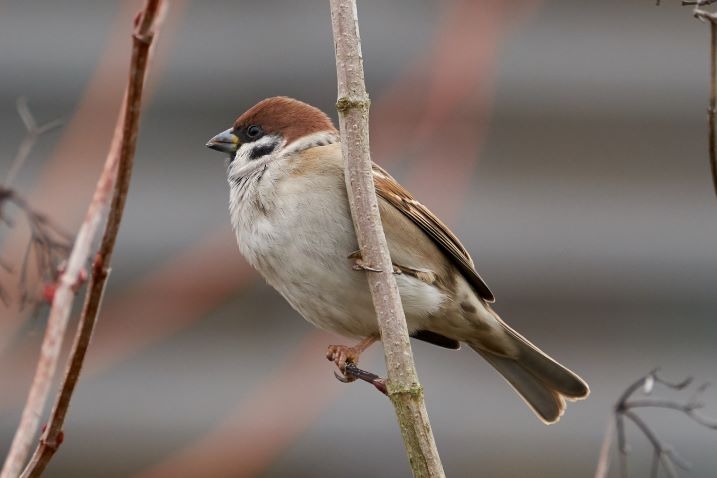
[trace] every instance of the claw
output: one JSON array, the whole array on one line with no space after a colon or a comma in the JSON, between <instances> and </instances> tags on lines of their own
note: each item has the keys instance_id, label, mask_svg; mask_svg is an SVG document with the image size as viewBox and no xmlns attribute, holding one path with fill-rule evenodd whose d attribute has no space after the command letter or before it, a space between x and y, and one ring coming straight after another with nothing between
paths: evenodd
<instances>
[{"instance_id":1,"label":"claw","mask_svg":"<svg viewBox=\"0 0 717 478\"><path fill-rule=\"evenodd\" d=\"M363 261L361 252L362 251L358 250L353 252L346 257L349 259L353 259L354 261L353 266L352 264L352 269L356 271L361 271L382 272L382 270L369 265Z\"/></svg>"},{"instance_id":2,"label":"claw","mask_svg":"<svg viewBox=\"0 0 717 478\"><path fill-rule=\"evenodd\" d=\"M350 383L353 381L342 375L334 371L334 375L337 380L343 383Z\"/></svg>"},{"instance_id":3,"label":"claw","mask_svg":"<svg viewBox=\"0 0 717 478\"><path fill-rule=\"evenodd\" d=\"M382 272L382 270L381 269L370 266L368 264L364 263L362 259L356 259L352 267L353 270L359 271Z\"/></svg>"},{"instance_id":4,"label":"claw","mask_svg":"<svg viewBox=\"0 0 717 478\"><path fill-rule=\"evenodd\" d=\"M378 339L374 336L370 336L365 338L355 346L351 347L342 345L332 345L328 347L326 357L328 360L334 362L341 373L334 372L335 378L343 383L349 383L359 379L371 383L384 394L386 393L385 380L372 373L361 370L356 365L362 352Z\"/></svg>"}]
</instances>

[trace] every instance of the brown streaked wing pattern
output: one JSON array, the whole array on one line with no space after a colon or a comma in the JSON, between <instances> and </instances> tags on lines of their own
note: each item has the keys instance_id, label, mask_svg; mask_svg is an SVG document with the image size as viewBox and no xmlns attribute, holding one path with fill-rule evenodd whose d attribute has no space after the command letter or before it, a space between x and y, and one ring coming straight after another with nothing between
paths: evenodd
<instances>
[{"instance_id":1,"label":"brown streaked wing pattern","mask_svg":"<svg viewBox=\"0 0 717 478\"><path fill-rule=\"evenodd\" d=\"M421 228L439 247L452 261L482 299L488 302L494 302L495 298L483 279L479 275L469 254L457 238L446 225L441 222L430 210L414 199L412 195L379 166L373 163L373 174L377 194L405 215Z\"/></svg>"}]
</instances>

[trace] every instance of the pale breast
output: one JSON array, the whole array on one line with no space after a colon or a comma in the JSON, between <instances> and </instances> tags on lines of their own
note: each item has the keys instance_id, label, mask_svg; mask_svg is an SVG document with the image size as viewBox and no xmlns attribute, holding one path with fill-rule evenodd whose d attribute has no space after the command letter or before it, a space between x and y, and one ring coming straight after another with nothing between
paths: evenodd
<instances>
[{"instance_id":1,"label":"pale breast","mask_svg":"<svg viewBox=\"0 0 717 478\"><path fill-rule=\"evenodd\" d=\"M282 296L307 320L318 327L344 335L360 337L377 333L378 329L365 274L352 269L353 261L348 256L358 248L348 206L341 164L327 161L307 164L298 161L293 164L284 164L276 168L270 167L253 191L233 207L232 218L241 250L247 259ZM417 329L439 308L445 297L438 289L408 276L396 276L410 329ZM262 188L272 188L271 196L264 192L262 197L271 197L271 207L259 207L250 199L262 194ZM315 148L331 153L333 146Z\"/></svg>"}]
</instances>

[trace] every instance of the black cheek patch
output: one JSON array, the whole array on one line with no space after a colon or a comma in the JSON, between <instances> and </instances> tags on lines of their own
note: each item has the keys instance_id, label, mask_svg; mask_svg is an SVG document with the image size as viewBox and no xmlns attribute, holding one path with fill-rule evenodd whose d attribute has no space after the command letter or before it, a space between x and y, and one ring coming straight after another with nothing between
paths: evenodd
<instances>
[{"instance_id":1,"label":"black cheek patch","mask_svg":"<svg viewBox=\"0 0 717 478\"><path fill-rule=\"evenodd\" d=\"M249 152L249 160L255 160L261 157L272 153L276 148L278 144L276 143L271 143L269 144L263 145L255 147Z\"/></svg>"}]
</instances>

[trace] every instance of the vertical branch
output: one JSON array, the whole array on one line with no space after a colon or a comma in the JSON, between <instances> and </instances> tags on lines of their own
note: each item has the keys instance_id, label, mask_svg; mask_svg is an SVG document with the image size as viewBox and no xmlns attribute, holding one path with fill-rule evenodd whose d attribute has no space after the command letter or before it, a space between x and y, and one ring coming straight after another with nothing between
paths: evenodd
<instances>
[{"instance_id":1,"label":"vertical branch","mask_svg":"<svg viewBox=\"0 0 717 478\"><path fill-rule=\"evenodd\" d=\"M40 447L50 451L42 455L44 461L33 460L26 472L28 476L39 476L62 439L61 428L99 309L111 257L126 199L137 137L143 87L156 20L162 0L147 0L145 8L137 18L133 38L133 47L129 78L124 104L119 116L112 145L87 212L64 271L59 278L51 309L36 371L20 422L1 473L0 478L14 478L19 476L30 450L58 363L60 352L77 286L80 282L86 264L105 223L101 246L95 258L92 281L88 289L80 327L66 376Z\"/></svg>"},{"instance_id":2,"label":"vertical branch","mask_svg":"<svg viewBox=\"0 0 717 478\"><path fill-rule=\"evenodd\" d=\"M717 106L717 21L713 16L709 16L710 30L711 34L710 49L710 93L708 110L709 144L709 150L710 166L714 191L717 196L717 144L716 119L715 117Z\"/></svg>"},{"instance_id":3,"label":"vertical branch","mask_svg":"<svg viewBox=\"0 0 717 478\"><path fill-rule=\"evenodd\" d=\"M330 4L337 65L338 99L337 104L342 142L342 153L346 161L345 176L351 212L363 260L372 267L367 277L382 337L388 376L388 394L394 405L414 477L443 477L444 473L432 433L423 397L423 390L417 377L401 300L393 273L393 268L380 219L377 198L375 193L369 147L368 125L369 99L365 86L356 4L355 0L330 0Z\"/></svg>"},{"instance_id":4,"label":"vertical branch","mask_svg":"<svg viewBox=\"0 0 717 478\"><path fill-rule=\"evenodd\" d=\"M610 461L610 453L615 434L615 419L611 416L606 429L601 447L597 466L594 478L607 478Z\"/></svg>"},{"instance_id":5,"label":"vertical branch","mask_svg":"<svg viewBox=\"0 0 717 478\"><path fill-rule=\"evenodd\" d=\"M40 476L55 453L64 440L64 434L62 429L72 396L79 378L83 363L87 352L101 304L109 272L101 260L102 255L98 253L94 262L83 309L73 345L67 369L60 390L49 419L45 427L40 440L29 462L22 473L21 478L28 478Z\"/></svg>"},{"instance_id":6,"label":"vertical branch","mask_svg":"<svg viewBox=\"0 0 717 478\"><path fill-rule=\"evenodd\" d=\"M714 192L717 196L717 119L715 116L717 113L717 14L703 8L709 6L717 2L717 0L682 0L682 6L686 5L693 6L693 13L694 17L704 22L708 22L710 26L710 90L709 103L707 111L708 115L708 141L710 168Z\"/></svg>"}]
</instances>

